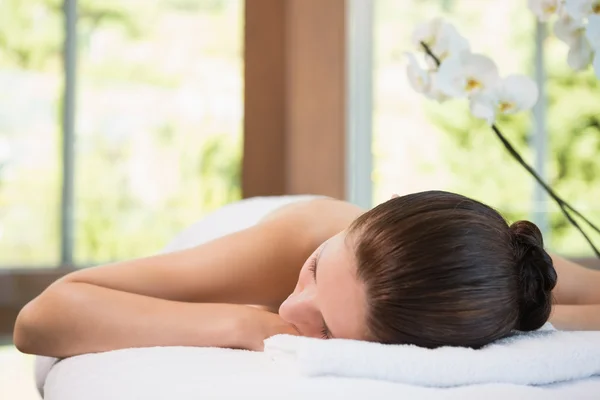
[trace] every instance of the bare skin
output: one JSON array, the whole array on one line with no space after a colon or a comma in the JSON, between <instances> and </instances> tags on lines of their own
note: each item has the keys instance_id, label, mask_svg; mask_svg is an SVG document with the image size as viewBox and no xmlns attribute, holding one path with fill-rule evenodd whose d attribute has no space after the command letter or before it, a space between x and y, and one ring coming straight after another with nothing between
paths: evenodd
<instances>
[{"instance_id":1,"label":"bare skin","mask_svg":"<svg viewBox=\"0 0 600 400\"><path fill-rule=\"evenodd\" d=\"M331 199L320 199L290 205L275 211L255 226L187 250L100 266L74 272L55 282L21 311L16 322L14 342L22 352L61 357L133 347L164 346L213 346L261 350L265 338L279 333L298 334L315 337L336 337L361 339L365 329L359 322L364 319L364 291L353 275L352 254L345 240L344 230L363 210L344 202ZM600 271L592 271L555 256L558 284L554 292L556 303L550 321L560 329L600 331ZM315 277L311 268L316 257L319 266Z\"/></svg>"}]
</instances>

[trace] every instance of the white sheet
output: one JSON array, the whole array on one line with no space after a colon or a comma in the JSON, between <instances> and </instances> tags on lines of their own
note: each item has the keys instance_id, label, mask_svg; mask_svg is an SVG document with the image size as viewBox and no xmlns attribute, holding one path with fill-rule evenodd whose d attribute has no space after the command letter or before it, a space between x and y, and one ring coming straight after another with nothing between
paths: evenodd
<instances>
[{"instance_id":1,"label":"white sheet","mask_svg":"<svg viewBox=\"0 0 600 400\"><path fill-rule=\"evenodd\" d=\"M576 383L555 385L544 388L503 384L490 384L441 389L370 380L328 377L310 378L299 376L291 365L274 362L266 354L235 350L170 347L172 348L157 348L131 349L75 357L61 361L53 367L47 377L45 387L45 400L159 400L244 399L278 400L285 399L339 399L343 398L360 399L454 399L458 400L525 399L530 400L577 399L598 399L600 391L600 379L588 379Z\"/></svg>"}]
</instances>

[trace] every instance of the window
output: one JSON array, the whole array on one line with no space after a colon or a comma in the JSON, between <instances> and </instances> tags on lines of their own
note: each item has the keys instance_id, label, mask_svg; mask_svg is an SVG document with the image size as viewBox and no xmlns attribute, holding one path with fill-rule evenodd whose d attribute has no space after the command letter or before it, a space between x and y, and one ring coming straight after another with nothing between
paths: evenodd
<instances>
[{"instance_id":1,"label":"window","mask_svg":"<svg viewBox=\"0 0 600 400\"><path fill-rule=\"evenodd\" d=\"M60 198L59 139L61 134L59 108L61 95L62 77L60 49L63 38L60 15L47 2L16 0L0 1L0 97L0 266L55 266L59 261L59 238L57 228L60 218L59 212Z\"/></svg>"},{"instance_id":2,"label":"window","mask_svg":"<svg viewBox=\"0 0 600 400\"><path fill-rule=\"evenodd\" d=\"M117 1L67 0L63 3L57 0L8 0L0 3L0 140L0 267L82 266L157 253L175 233L211 209L240 197L239 184L243 90L242 30L243 0L159 0L152 2L137 0ZM64 65L62 51L64 43L75 61ZM62 138L67 141L63 151Z\"/></svg>"},{"instance_id":3,"label":"window","mask_svg":"<svg viewBox=\"0 0 600 400\"><path fill-rule=\"evenodd\" d=\"M176 232L197 219L204 212L240 196L238 180L241 145L242 99L242 1L187 0L131 1L113 2L114 6L81 7L78 28L80 51L80 74L78 82L75 200L74 262L79 265L94 264L111 260L143 256L161 249Z\"/></svg>"},{"instance_id":4,"label":"window","mask_svg":"<svg viewBox=\"0 0 600 400\"><path fill-rule=\"evenodd\" d=\"M543 170L546 180L565 198L592 220L600 223L600 211L593 201L600 195L600 164L596 157L600 150L599 119L591 98L598 89L598 83L591 71L576 74L566 66L566 47L553 37L539 40L543 33L523 0L492 0L484 2L473 0L452 0L408 1L380 0L375 3L373 147L374 157L374 203L384 201L393 193L400 194L429 189L440 189L458 192L482 201L499 209L511 220L532 218L544 228L549 248L569 256L591 256L592 252L578 232L570 226L552 202L536 193L534 181L508 154L488 127L470 116L466 102L436 103L427 100L410 88L406 77L403 51L411 51L410 34L416 24L436 16L443 16L452 22L469 40L474 51L485 53L495 60L502 74L519 73L534 74L536 60L543 54L546 60L542 70L546 75L547 110L543 102L536 113L525 113L498 120L501 130L530 163ZM542 137L549 141L546 146L532 135L537 125L542 129Z\"/></svg>"}]
</instances>

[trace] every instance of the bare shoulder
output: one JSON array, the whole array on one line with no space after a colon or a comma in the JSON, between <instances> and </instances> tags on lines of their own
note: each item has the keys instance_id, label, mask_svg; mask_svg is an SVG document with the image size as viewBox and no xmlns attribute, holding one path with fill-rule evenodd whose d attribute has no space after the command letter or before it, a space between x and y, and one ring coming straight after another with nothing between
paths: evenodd
<instances>
[{"instance_id":1,"label":"bare shoulder","mask_svg":"<svg viewBox=\"0 0 600 400\"><path fill-rule=\"evenodd\" d=\"M270 225L275 225L283 227L292 225L298 228L308 231L312 237L321 242L345 229L359 216L366 211L355 205L344 201L331 198L317 198L311 200L294 203L284 206L267 215L261 222Z\"/></svg>"}]
</instances>

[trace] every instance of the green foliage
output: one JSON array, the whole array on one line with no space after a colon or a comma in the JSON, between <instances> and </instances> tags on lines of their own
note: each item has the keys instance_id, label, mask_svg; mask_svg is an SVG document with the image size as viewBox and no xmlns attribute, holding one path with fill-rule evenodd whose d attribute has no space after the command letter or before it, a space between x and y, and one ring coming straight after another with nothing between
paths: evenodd
<instances>
[{"instance_id":1,"label":"green foliage","mask_svg":"<svg viewBox=\"0 0 600 400\"><path fill-rule=\"evenodd\" d=\"M597 225L600 225L600 210L597 205L600 198L600 118L598 96L600 92L600 84L591 70L580 73L574 73L563 62L549 65L548 93L549 97L548 127L550 139L551 158L549 167L551 184L560 195L572 204ZM560 212L553 206L552 221L552 246L570 254L591 254L590 248ZM591 234L598 248L600 245L600 234Z\"/></svg>"},{"instance_id":2,"label":"green foliage","mask_svg":"<svg viewBox=\"0 0 600 400\"><path fill-rule=\"evenodd\" d=\"M206 210L213 210L221 206L232 202L241 198L241 168L242 154L241 137L238 135L225 135L221 134L212 136L207 138L202 149L201 157L198 159L199 165L199 175L203 183L202 198L202 203Z\"/></svg>"},{"instance_id":3,"label":"green foliage","mask_svg":"<svg viewBox=\"0 0 600 400\"><path fill-rule=\"evenodd\" d=\"M62 39L60 8L55 0L2 0L0 4L0 60L4 66L16 67L26 69L45 69L51 61L56 61L61 49Z\"/></svg>"},{"instance_id":4,"label":"green foliage","mask_svg":"<svg viewBox=\"0 0 600 400\"><path fill-rule=\"evenodd\" d=\"M241 146L239 135L217 134L204 139L201 149L195 149L195 158L186 157L183 153L179 165L164 165L164 168L179 169L185 181L195 185L161 198L156 202L149 203L135 191L131 181L132 177L126 168L107 168L107 165L125 165L132 156L126 147L114 146L98 136L93 144L94 151L80 161L77 204L77 260L84 264L95 263L146 255L160 250L174 234L192 223L205 213L225 204L240 199L240 178ZM186 171L186 164L196 165L193 171ZM154 189L160 190L161 180L156 180ZM190 172L194 175L186 178Z\"/></svg>"},{"instance_id":5,"label":"green foliage","mask_svg":"<svg viewBox=\"0 0 600 400\"><path fill-rule=\"evenodd\" d=\"M159 251L176 233L216 207L240 198L241 135L230 103L236 103L241 24L238 0L166 0L149 3L144 0L78 0L78 37L79 63L76 141L75 261L80 266L147 255ZM16 143L15 148L34 148L29 144L38 142L51 147L38 162L29 161L26 154L21 154L0 170L0 265L55 265L58 261L60 218L60 157L61 93L63 29L62 0L1 0L0 5L0 78L16 82L13 88L30 87L32 82L40 82L35 91L28 89L25 105L10 109L18 123L1 113L0 135ZM0 102L4 109L10 108L12 93L0 92ZM219 104L213 108L210 103L213 95ZM215 72L223 74L215 80ZM47 132L54 132L51 141Z\"/></svg>"},{"instance_id":6,"label":"green foliage","mask_svg":"<svg viewBox=\"0 0 600 400\"><path fill-rule=\"evenodd\" d=\"M0 56L4 66L10 65L24 69L44 70L50 67L57 68L60 63L59 57L61 53L64 37L62 0L2 0L0 4ZM144 5L130 1L78 0L78 16L79 34L84 38L88 36L102 24L111 24L125 30L131 35L139 34L140 28L136 22L140 20L139 16L132 18L133 13L144 14L133 7Z\"/></svg>"}]
</instances>

